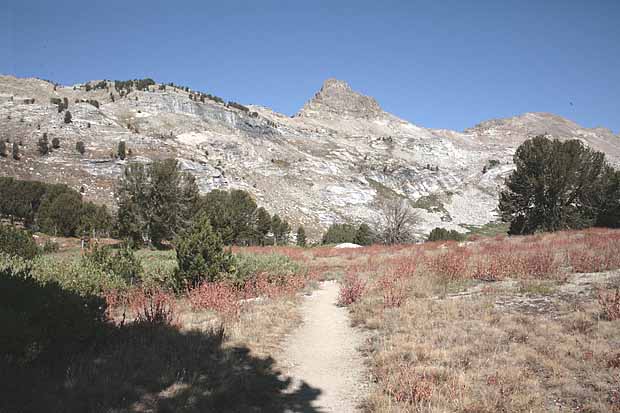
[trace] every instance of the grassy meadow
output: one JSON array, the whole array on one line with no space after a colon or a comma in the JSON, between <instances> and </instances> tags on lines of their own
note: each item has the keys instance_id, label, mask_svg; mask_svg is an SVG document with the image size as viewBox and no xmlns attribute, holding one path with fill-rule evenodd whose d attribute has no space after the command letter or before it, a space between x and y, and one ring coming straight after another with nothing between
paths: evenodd
<instances>
[{"instance_id":1,"label":"grassy meadow","mask_svg":"<svg viewBox=\"0 0 620 413\"><path fill-rule=\"evenodd\" d=\"M139 269L131 269L136 275L129 279L96 266L76 243L65 242L58 251L38 256L31 262L33 276L42 283L57 283L74 295L102 297L106 306L106 329L84 350L62 359L12 363L0 373L7 396L0 403L0 411L266 411L312 411L311 401L285 391L289 384L272 356L279 353L284 339L300 322L299 300L323 279L337 279L341 284L339 304L348 307L352 323L367 332L368 340L362 349L373 383L362 410L380 412L469 412L620 411L620 260L620 230L592 229L517 237L495 235L458 243L453 241L391 246L377 245L355 249L280 247L233 247L236 276L184 289L174 285L176 262L174 251L139 250L134 253Z\"/></svg>"}]
</instances>

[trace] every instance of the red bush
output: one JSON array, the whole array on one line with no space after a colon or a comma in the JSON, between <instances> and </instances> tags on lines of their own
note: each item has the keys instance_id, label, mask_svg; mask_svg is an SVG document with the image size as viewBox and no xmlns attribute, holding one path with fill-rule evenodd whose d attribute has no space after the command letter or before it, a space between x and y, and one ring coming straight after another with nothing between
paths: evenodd
<instances>
[{"instance_id":1,"label":"red bush","mask_svg":"<svg viewBox=\"0 0 620 413\"><path fill-rule=\"evenodd\" d=\"M466 273L468 259L471 254L469 250L461 247L457 247L439 254L432 259L432 269L437 276L446 281L453 281L465 278L469 275Z\"/></svg>"},{"instance_id":2,"label":"red bush","mask_svg":"<svg viewBox=\"0 0 620 413\"><path fill-rule=\"evenodd\" d=\"M598 295L598 301L602 308L603 312L605 316L608 320L616 320L620 319L620 289L616 288L615 292L600 291Z\"/></svg>"},{"instance_id":3,"label":"red bush","mask_svg":"<svg viewBox=\"0 0 620 413\"><path fill-rule=\"evenodd\" d=\"M361 299L363 295L366 288L366 283L359 278L354 272L349 272L345 277L341 285L339 292L338 305L342 306L346 306L356 302Z\"/></svg>"},{"instance_id":4,"label":"red bush","mask_svg":"<svg viewBox=\"0 0 620 413\"><path fill-rule=\"evenodd\" d=\"M409 295L405 283L405 278L397 273L389 271L377 279L377 284L381 290L383 297L383 308L388 308L401 307Z\"/></svg>"},{"instance_id":5,"label":"red bush","mask_svg":"<svg viewBox=\"0 0 620 413\"><path fill-rule=\"evenodd\" d=\"M223 282L204 282L193 288L187 291L187 296L192 307L198 309L206 309L214 311L228 317L238 317L241 307L239 294L237 290L227 283Z\"/></svg>"},{"instance_id":6,"label":"red bush","mask_svg":"<svg viewBox=\"0 0 620 413\"><path fill-rule=\"evenodd\" d=\"M128 316L133 317L133 321L153 325L174 325L177 321L177 315L176 298L172 293L160 288L149 288L141 287L135 287L127 291L113 290L109 290L103 294L107 304L107 315L110 320L122 326L125 322ZM122 315L120 320L114 320L114 316L113 312L122 311Z\"/></svg>"},{"instance_id":7,"label":"red bush","mask_svg":"<svg viewBox=\"0 0 620 413\"><path fill-rule=\"evenodd\" d=\"M413 365L406 364L402 364L394 369L383 369L378 372L378 379L386 394L399 403L416 404L428 402L432 397L435 391L436 385L436 379L429 374L416 372Z\"/></svg>"},{"instance_id":8,"label":"red bush","mask_svg":"<svg viewBox=\"0 0 620 413\"><path fill-rule=\"evenodd\" d=\"M538 278L543 278L550 277L556 274L559 268L556 262L554 252L546 251L539 249L534 249L524 253L522 260L525 272L524 276L528 276Z\"/></svg>"}]
</instances>

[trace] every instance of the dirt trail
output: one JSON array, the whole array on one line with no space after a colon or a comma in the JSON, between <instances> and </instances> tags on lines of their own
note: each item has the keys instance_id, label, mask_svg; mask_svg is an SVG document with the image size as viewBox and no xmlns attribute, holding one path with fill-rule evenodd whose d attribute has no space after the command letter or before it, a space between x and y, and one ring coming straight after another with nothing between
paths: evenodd
<instances>
[{"instance_id":1,"label":"dirt trail","mask_svg":"<svg viewBox=\"0 0 620 413\"><path fill-rule=\"evenodd\" d=\"M336 307L339 286L335 281L321 282L320 289L304 299L301 310L303 315L303 324L286 340L284 354L279 359L285 375L294 380L290 391L300 391L303 398L303 387L313 388L314 394L306 396L312 400L311 404L315 412L356 412L359 404L367 393L367 378L361 355L357 349L363 344L363 334L358 330L350 326L350 322L346 308ZM317 388L320 392L316 395Z\"/></svg>"}]
</instances>

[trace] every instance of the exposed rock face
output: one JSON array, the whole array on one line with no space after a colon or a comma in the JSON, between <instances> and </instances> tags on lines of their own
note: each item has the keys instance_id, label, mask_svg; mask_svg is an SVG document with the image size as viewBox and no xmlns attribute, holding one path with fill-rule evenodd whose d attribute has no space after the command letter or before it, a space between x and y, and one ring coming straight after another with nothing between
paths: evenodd
<instances>
[{"instance_id":1,"label":"exposed rock face","mask_svg":"<svg viewBox=\"0 0 620 413\"><path fill-rule=\"evenodd\" d=\"M20 142L21 161L0 157L0 175L67 183L77 189L85 187L85 198L114 205L114 185L126 161L144 162L169 157L176 157L184 169L195 175L202 190L237 188L251 191L259 204L306 227L310 238L316 238L333 221L373 221L383 199L397 197L408 198L423 216L420 233L427 233L436 226L465 231L465 225L481 225L495 219L499 187L512 169L512 156L517 146L527 138L546 132L561 138L578 138L594 148L605 152L616 165L620 159L620 138L605 129L587 129L556 115L529 113L512 118L488 121L464 132L428 129L414 125L382 110L374 99L355 92L344 82L330 79L294 118L257 106L249 106L249 112L208 99L202 101L190 98L190 92L178 88L151 86L146 90L133 91L121 98L110 81L104 89L86 90L85 85L62 87L40 80L0 76L0 139ZM37 142L43 133L60 139L61 147L45 156L38 155ZM64 115L50 99L67 97L73 118L72 123L64 124ZM125 162L114 158L120 140L126 141L130 156ZM83 156L74 149L77 141L85 142L86 152ZM481 173L488 160L497 160L500 164ZM100 108L75 101L97 100Z\"/></svg>"},{"instance_id":2,"label":"exposed rock face","mask_svg":"<svg viewBox=\"0 0 620 413\"><path fill-rule=\"evenodd\" d=\"M339 118L343 117L352 118L375 119L382 117L385 113L381 108L374 98L363 95L352 90L350 86L345 82L332 78L326 80L318 93L309 101L304 106L297 115L300 117L310 117L327 118L332 117Z\"/></svg>"}]
</instances>

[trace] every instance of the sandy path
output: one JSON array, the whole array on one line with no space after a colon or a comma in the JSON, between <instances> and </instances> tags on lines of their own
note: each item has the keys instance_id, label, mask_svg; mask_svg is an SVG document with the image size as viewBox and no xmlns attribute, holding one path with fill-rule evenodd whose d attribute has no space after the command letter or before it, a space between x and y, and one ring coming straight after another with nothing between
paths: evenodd
<instances>
[{"instance_id":1,"label":"sandy path","mask_svg":"<svg viewBox=\"0 0 620 413\"><path fill-rule=\"evenodd\" d=\"M320 393L309 398L313 399L311 405L315 412L356 412L359 404L367 393L367 379L363 361L358 349L363 344L363 336L361 332L351 327L347 309L336 306L339 287L335 281L321 282L320 289L304 299L301 310L303 315L303 324L292 333L285 343L284 352L278 359L285 375L293 379L293 386L290 391L298 390L302 381L313 389L318 389Z\"/></svg>"}]
</instances>

